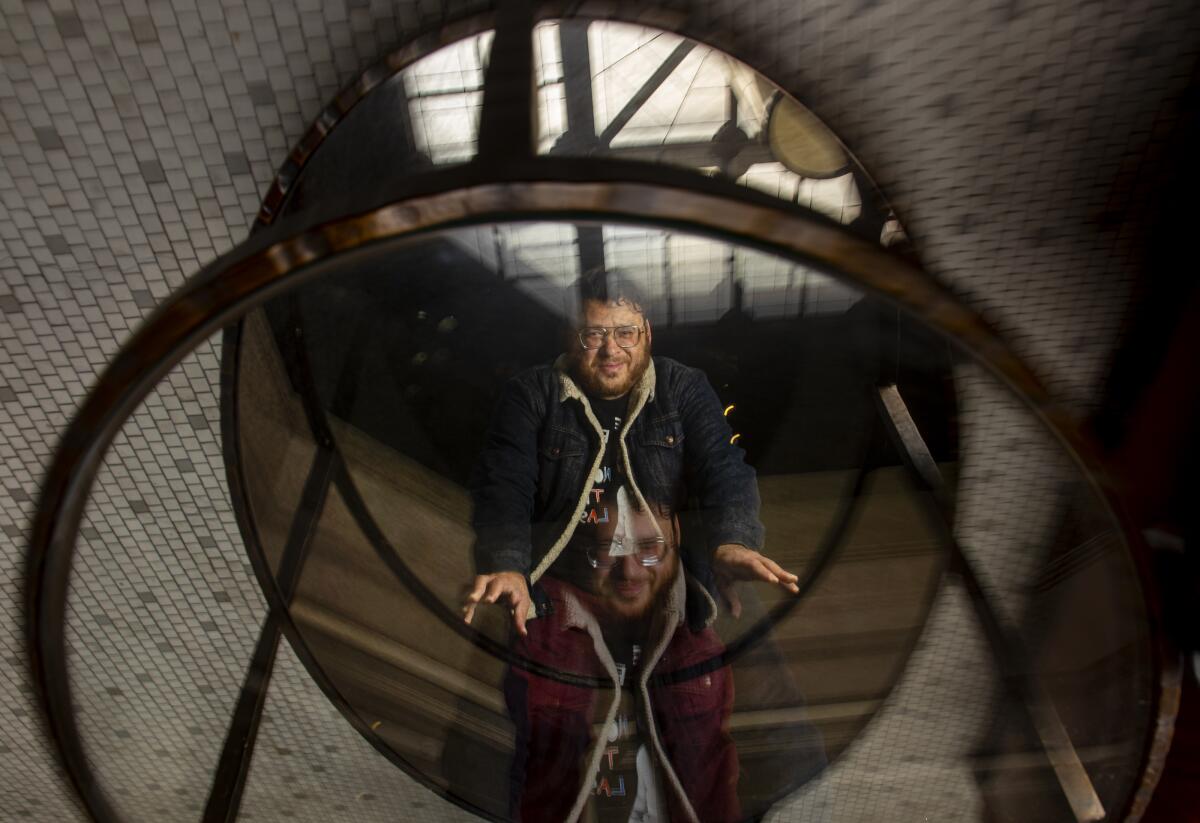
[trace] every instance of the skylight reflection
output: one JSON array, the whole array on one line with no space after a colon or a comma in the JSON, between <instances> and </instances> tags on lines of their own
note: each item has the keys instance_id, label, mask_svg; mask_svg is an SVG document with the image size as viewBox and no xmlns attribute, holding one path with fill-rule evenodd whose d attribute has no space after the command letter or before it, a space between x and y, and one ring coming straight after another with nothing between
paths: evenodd
<instances>
[{"instance_id":1,"label":"skylight reflection","mask_svg":"<svg viewBox=\"0 0 1200 823\"><path fill-rule=\"evenodd\" d=\"M451 44L413 63L402 72L416 147L436 165L468 161L476 155L484 73L494 34L490 31Z\"/></svg>"}]
</instances>

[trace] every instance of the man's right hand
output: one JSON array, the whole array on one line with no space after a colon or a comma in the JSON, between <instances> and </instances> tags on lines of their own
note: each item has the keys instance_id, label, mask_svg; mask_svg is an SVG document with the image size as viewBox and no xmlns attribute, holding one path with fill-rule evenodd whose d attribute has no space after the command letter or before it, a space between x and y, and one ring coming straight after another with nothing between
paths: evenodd
<instances>
[{"instance_id":1,"label":"man's right hand","mask_svg":"<svg viewBox=\"0 0 1200 823\"><path fill-rule=\"evenodd\" d=\"M472 589L466 595L462 613L466 623L471 624L477 606L480 602L495 603L503 599L510 605L516 630L523 636L527 636L526 619L531 603L531 599L524 575L517 572L507 571L476 576Z\"/></svg>"}]
</instances>

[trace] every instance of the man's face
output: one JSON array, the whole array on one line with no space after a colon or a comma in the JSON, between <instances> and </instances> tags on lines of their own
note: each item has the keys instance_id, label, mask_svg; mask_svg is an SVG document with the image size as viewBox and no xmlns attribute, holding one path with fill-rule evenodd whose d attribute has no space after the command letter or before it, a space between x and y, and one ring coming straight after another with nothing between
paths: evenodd
<instances>
[{"instance_id":1,"label":"man's face","mask_svg":"<svg viewBox=\"0 0 1200 823\"><path fill-rule=\"evenodd\" d=\"M642 313L627 303L609 304L590 300L584 302L576 330L587 327L602 327L611 330L621 326L635 326L644 328L636 345L628 350L618 346L613 334L609 334L598 349L586 349L580 344L577 334L572 336L572 374L588 394L605 399L614 399L627 395L645 372L650 361L651 338L649 325Z\"/></svg>"},{"instance_id":2,"label":"man's face","mask_svg":"<svg viewBox=\"0 0 1200 823\"><path fill-rule=\"evenodd\" d=\"M679 572L675 530L671 519L642 512L630 512L624 537L625 553L611 557L590 571L590 589L602 619L624 623L646 619ZM662 540L657 550L661 555L657 563L645 565L642 560L656 550L652 548L661 535ZM597 529L597 539L601 542L613 539L611 522L608 529ZM639 544L647 548L640 553L635 547Z\"/></svg>"}]
</instances>

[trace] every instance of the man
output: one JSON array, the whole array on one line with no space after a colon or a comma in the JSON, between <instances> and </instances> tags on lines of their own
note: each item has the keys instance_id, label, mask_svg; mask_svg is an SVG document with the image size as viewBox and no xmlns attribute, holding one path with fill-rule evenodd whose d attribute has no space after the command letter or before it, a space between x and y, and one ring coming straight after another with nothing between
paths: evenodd
<instances>
[{"instance_id":1,"label":"man","mask_svg":"<svg viewBox=\"0 0 1200 823\"><path fill-rule=\"evenodd\" d=\"M465 599L464 618L469 623L478 604L504 602L511 608L516 631L525 635L528 617L537 613L529 589L551 568L580 525L594 525L603 520L616 487L624 486L643 509L648 495L679 513L693 499L698 505L698 529L687 535L681 550L685 564L707 585L715 584L737 617L741 608L732 584L739 580L761 580L798 592L796 577L759 553L763 538L755 473L731 438L719 401L702 373L672 360L651 357L652 330L644 312L645 303L636 286L616 273L591 272L580 280L581 313L565 353L554 365L530 369L508 382L501 396L471 482L477 575Z\"/></svg>"},{"instance_id":2,"label":"man","mask_svg":"<svg viewBox=\"0 0 1200 823\"><path fill-rule=\"evenodd\" d=\"M587 821L591 823L667 823L671 821L733 821L741 819L737 790L738 757L727 727L734 698L729 667L712 664L724 648L710 626L716 605L681 569L677 550L678 528L663 506L641 510L623 486L610 501L610 517L585 536L577 534L541 586L550 603L545 617L532 622L526 635L517 640L516 651L524 658L575 677L551 678L513 667L505 678L505 697L515 729L515 748L511 776L511 818L526 823ZM580 680L580 676L608 684L598 688Z\"/></svg>"}]
</instances>

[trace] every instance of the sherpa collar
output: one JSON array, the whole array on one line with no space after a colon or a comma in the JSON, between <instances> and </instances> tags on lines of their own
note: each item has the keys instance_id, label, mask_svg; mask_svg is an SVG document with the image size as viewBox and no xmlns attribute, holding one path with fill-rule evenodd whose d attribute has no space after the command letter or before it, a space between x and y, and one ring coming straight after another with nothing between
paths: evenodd
<instances>
[{"instance_id":1,"label":"sherpa collar","mask_svg":"<svg viewBox=\"0 0 1200 823\"><path fill-rule=\"evenodd\" d=\"M627 448L624 441L625 435L646 404L653 398L656 381L654 362L652 358L647 365L646 371L630 393L630 402L627 417L619 436L621 458L628 471L627 475L639 507L644 510L649 508L633 476ZM604 454L604 448L599 448L594 456L591 468L587 473L575 510L565 529L530 575L530 582L536 582L557 558L569 541L584 509L592 478L600 467ZM556 359L554 367L559 377L559 400L576 399L581 405L586 418L597 434L602 437L603 432L586 396L567 370L568 357L564 354ZM531 602L529 611L531 616L536 616L536 610Z\"/></svg>"},{"instance_id":2,"label":"sherpa collar","mask_svg":"<svg viewBox=\"0 0 1200 823\"><path fill-rule=\"evenodd\" d=\"M582 389L569 372L569 357L564 352L554 361L554 368L559 377L559 402L564 402L570 399L576 399L590 407L590 403ZM654 400L656 381L655 367L653 358L651 358L644 373L630 393L630 408L639 410L646 403Z\"/></svg>"}]
</instances>

